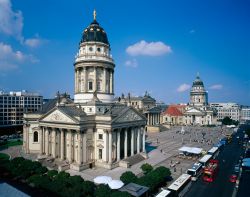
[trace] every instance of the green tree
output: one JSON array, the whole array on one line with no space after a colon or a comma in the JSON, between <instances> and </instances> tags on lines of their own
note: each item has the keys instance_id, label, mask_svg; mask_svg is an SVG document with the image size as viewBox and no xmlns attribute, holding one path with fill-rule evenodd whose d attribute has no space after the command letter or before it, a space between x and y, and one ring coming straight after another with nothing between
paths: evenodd
<instances>
[{"instance_id":1,"label":"green tree","mask_svg":"<svg viewBox=\"0 0 250 197\"><path fill-rule=\"evenodd\" d=\"M250 128L249 128L245 130L245 134L247 134L249 138L250 136Z\"/></svg>"},{"instance_id":2,"label":"green tree","mask_svg":"<svg viewBox=\"0 0 250 197\"><path fill-rule=\"evenodd\" d=\"M147 174L153 170L153 168L150 164L146 163L141 166L141 170L142 170L144 174Z\"/></svg>"},{"instance_id":3,"label":"green tree","mask_svg":"<svg viewBox=\"0 0 250 197\"><path fill-rule=\"evenodd\" d=\"M51 179L55 178L55 177L58 173L58 171L56 170L49 170L47 173L47 174Z\"/></svg>"},{"instance_id":4,"label":"green tree","mask_svg":"<svg viewBox=\"0 0 250 197\"><path fill-rule=\"evenodd\" d=\"M128 192L114 191L116 192L112 192L110 197L131 197L131 196Z\"/></svg>"},{"instance_id":5,"label":"green tree","mask_svg":"<svg viewBox=\"0 0 250 197\"><path fill-rule=\"evenodd\" d=\"M93 196L93 195L95 188L95 184L93 182L89 181L84 181L82 184L82 192L83 196Z\"/></svg>"},{"instance_id":6,"label":"green tree","mask_svg":"<svg viewBox=\"0 0 250 197\"><path fill-rule=\"evenodd\" d=\"M133 172L129 171L124 172L121 176L120 179L124 184L132 183L130 182L135 183L137 181L137 177L136 176Z\"/></svg>"},{"instance_id":7,"label":"green tree","mask_svg":"<svg viewBox=\"0 0 250 197\"><path fill-rule=\"evenodd\" d=\"M232 123L232 119L230 117L226 117L222 119L222 124L227 125L231 125Z\"/></svg>"},{"instance_id":8,"label":"green tree","mask_svg":"<svg viewBox=\"0 0 250 197\"><path fill-rule=\"evenodd\" d=\"M98 197L109 197L111 194L111 190L108 185L101 184L99 185L98 185L95 192L95 196Z\"/></svg>"}]
</instances>

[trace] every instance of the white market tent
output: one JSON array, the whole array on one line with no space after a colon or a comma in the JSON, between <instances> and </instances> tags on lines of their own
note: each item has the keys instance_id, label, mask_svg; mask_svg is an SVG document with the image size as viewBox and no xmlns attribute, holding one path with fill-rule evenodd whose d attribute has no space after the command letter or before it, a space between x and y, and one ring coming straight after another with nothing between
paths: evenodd
<instances>
[{"instance_id":1,"label":"white market tent","mask_svg":"<svg viewBox=\"0 0 250 197\"><path fill-rule=\"evenodd\" d=\"M99 184L107 184L112 181L112 178L108 176L96 176L98 177L94 178L94 183Z\"/></svg>"},{"instance_id":2,"label":"white market tent","mask_svg":"<svg viewBox=\"0 0 250 197\"><path fill-rule=\"evenodd\" d=\"M108 183L109 187L112 189L121 189L119 188L123 187L124 183L122 181L118 180L113 180L109 182Z\"/></svg>"},{"instance_id":3,"label":"white market tent","mask_svg":"<svg viewBox=\"0 0 250 197\"><path fill-rule=\"evenodd\" d=\"M179 151L184 152L190 153L193 154L202 154L200 153L204 150L202 148L192 147L191 147L184 146L180 148Z\"/></svg>"}]
</instances>

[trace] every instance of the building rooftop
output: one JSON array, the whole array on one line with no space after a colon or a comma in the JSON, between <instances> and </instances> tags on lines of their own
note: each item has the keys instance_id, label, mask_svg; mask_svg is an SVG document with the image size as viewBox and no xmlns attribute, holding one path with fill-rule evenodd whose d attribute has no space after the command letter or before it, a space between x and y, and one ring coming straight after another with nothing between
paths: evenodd
<instances>
[{"instance_id":1,"label":"building rooftop","mask_svg":"<svg viewBox=\"0 0 250 197\"><path fill-rule=\"evenodd\" d=\"M141 196L149 190L149 188L144 186L139 185L134 183L130 183L126 185L120 189L118 190L123 191L130 193L133 196L137 197Z\"/></svg>"}]
</instances>

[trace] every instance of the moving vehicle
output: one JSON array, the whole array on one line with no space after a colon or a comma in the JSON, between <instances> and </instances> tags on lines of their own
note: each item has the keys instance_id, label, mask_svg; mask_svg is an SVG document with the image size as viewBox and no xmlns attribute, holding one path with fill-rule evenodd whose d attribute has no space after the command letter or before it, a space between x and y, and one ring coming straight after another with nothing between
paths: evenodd
<instances>
[{"instance_id":1,"label":"moving vehicle","mask_svg":"<svg viewBox=\"0 0 250 197\"><path fill-rule=\"evenodd\" d=\"M212 182L214 181L219 169L219 161L214 159L211 159L208 164L204 169L203 176L203 180L207 182Z\"/></svg>"},{"instance_id":2,"label":"moving vehicle","mask_svg":"<svg viewBox=\"0 0 250 197\"><path fill-rule=\"evenodd\" d=\"M237 175L234 174L230 176L229 179L230 182L235 183L237 179Z\"/></svg>"},{"instance_id":3,"label":"moving vehicle","mask_svg":"<svg viewBox=\"0 0 250 197\"><path fill-rule=\"evenodd\" d=\"M199 160L199 164L200 162L204 168L208 163L209 161L212 157L212 155L207 155L209 154L205 155Z\"/></svg>"},{"instance_id":4,"label":"moving vehicle","mask_svg":"<svg viewBox=\"0 0 250 197\"><path fill-rule=\"evenodd\" d=\"M212 155L213 159L215 159L219 154L219 148L217 147L213 147L208 151L208 155Z\"/></svg>"},{"instance_id":5,"label":"moving vehicle","mask_svg":"<svg viewBox=\"0 0 250 197\"><path fill-rule=\"evenodd\" d=\"M186 192L190 189L192 181L191 180L191 175L187 174L183 174L167 188L169 189L167 190L171 191L171 197L173 196L174 197L180 197L184 196Z\"/></svg>"},{"instance_id":6,"label":"moving vehicle","mask_svg":"<svg viewBox=\"0 0 250 197\"><path fill-rule=\"evenodd\" d=\"M194 163L192 167L187 170L187 174L191 175L191 179L192 181L196 181L199 176L200 174L201 176L202 170L202 164L200 163Z\"/></svg>"},{"instance_id":7,"label":"moving vehicle","mask_svg":"<svg viewBox=\"0 0 250 197\"><path fill-rule=\"evenodd\" d=\"M239 173L240 169L240 165L238 164L237 163L234 167L234 171L235 173Z\"/></svg>"},{"instance_id":8,"label":"moving vehicle","mask_svg":"<svg viewBox=\"0 0 250 197\"><path fill-rule=\"evenodd\" d=\"M166 189L161 189L161 193L160 191L157 195L154 196L157 197L171 197L172 196L171 191L170 191Z\"/></svg>"}]
</instances>

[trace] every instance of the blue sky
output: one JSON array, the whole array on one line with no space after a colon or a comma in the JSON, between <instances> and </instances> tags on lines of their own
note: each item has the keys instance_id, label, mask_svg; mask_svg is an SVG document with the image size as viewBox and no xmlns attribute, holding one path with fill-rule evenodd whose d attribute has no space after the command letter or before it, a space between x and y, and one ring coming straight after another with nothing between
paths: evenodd
<instances>
[{"instance_id":1,"label":"blue sky","mask_svg":"<svg viewBox=\"0 0 250 197\"><path fill-rule=\"evenodd\" d=\"M92 10L97 9L97 20L106 31L112 48L112 54L116 64L115 77L115 91L116 95L130 92L134 95L143 95L146 90L156 99L169 103L189 102L189 89L198 71L204 83L209 96L209 102L236 102L241 104L250 105L250 27L249 23L250 15L250 1L246 0L156 0L152 1L134 0L119 1L85 0L68 1L64 0L0 0L0 90L11 91L24 89L41 93L44 97L49 98L53 97L56 91L67 91L73 96L74 77L73 70L74 57L77 51L82 32L93 20Z\"/></svg>"}]
</instances>

